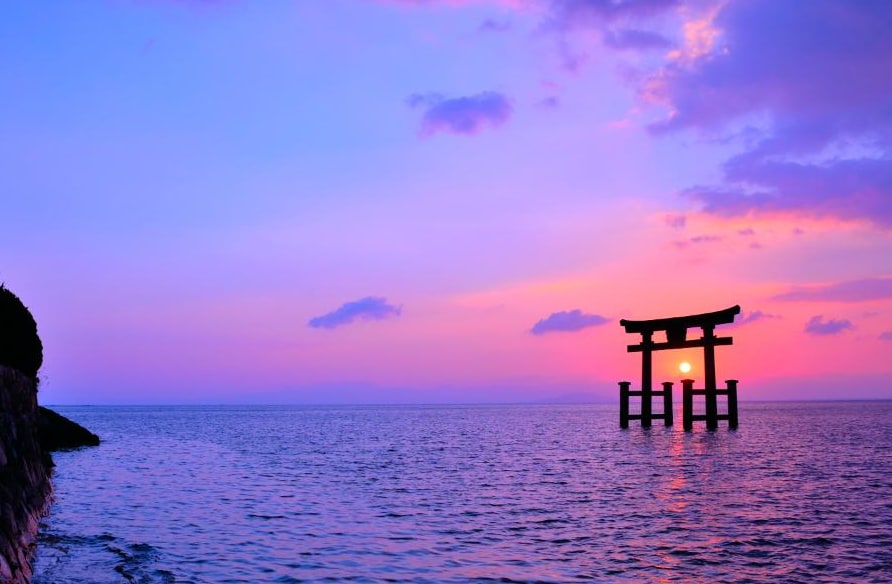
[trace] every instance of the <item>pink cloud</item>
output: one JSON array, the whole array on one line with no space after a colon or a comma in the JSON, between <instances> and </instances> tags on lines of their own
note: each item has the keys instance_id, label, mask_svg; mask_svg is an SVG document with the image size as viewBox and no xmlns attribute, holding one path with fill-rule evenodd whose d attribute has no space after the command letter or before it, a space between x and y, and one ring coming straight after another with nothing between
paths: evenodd
<instances>
[{"instance_id":1,"label":"pink cloud","mask_svg":"<svg viewBox=\"0 0 892 584\"><path fill-rule=\"evenodd\" d=\"M795 143L823 142L844 127L864 130L880 119L892 85L892 64L886 56L892 51L892 40L887 31L892 5L885 3L847 3L830 0L815 0L802 5L771 0L731 0L718 12L714 25L723 32L720 42L711 53L691 64L671 63L659 72L663 79L663 97L676 108L672 117L655 127L657 131L671 128L719 126L741 115L762 111L786 114L798 123L794 129L784 122L779 130L796 130ZM846 115L828 124L827 116ZM819 121L818 126L804 127L798 124Z\"/></svg>"}]
</instances>

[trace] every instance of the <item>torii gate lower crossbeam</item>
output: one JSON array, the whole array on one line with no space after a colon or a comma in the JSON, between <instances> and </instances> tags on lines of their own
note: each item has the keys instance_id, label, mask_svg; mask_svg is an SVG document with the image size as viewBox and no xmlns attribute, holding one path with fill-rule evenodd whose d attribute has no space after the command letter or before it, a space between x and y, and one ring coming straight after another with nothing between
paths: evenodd
<instances>
[{"instance_id":1,"label":"torii gate lower crossbeam","mask_svg":"<svg viewBox=\"0 0 892 584\"><path fill-rule=\"evenodd\" d=\"M727 389L718 389L716 380L715 347L734 344L732 337L716 337L715 326L732 323L741 308L737 305L726 309L709 313L640 321L633 321L624 319L620 321L626 332L642 334L641 344L627 346L628 352L642 352L641 391L630 390L631 383L626 381L620 382L620 428L627 428L629 420L640 419L642 427L650 427L653 419L663 419L666 426L673 425L672 406L672 382L664 382L662 391L654 391L652 377L652 356L654 351L699 347L703 347L704 377L704 390L693 390L693 380L683 380L684 395L683 406L685 430L689 430L694 420L705 420L708 429L717 429L719 420L727 420L731 428L737 428L737 380L729 380ZM705 415L694 415L693 409L693 395L704 395ZM641 396L641 414L629 414L629 396ZM728 398L728 415L719 415L717 398L720 394ZM652 401L654 396L663 396L663 414L653 414ZM687 340L687 328L702 328L702 338ZM653 337L657 331L665 332L666 342L654 342Z\"/></svg>"}]
</instances>

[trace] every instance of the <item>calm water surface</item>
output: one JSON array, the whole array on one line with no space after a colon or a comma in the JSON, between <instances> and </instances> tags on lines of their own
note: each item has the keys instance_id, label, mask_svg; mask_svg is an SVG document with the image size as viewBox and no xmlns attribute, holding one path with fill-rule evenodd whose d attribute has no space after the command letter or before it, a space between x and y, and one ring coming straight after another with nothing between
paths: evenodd
<instances>
[{"instance_id":1,"label":"calm water surface","mask_svg":"<svg viewBox=\"0 0 892 584\"><path fill-rule=\"evenodd\" d=\"M892 402L741 404L741 427L737 432L654 428L618 430L616 406L522 406L57 408L103 436L101 447L55 454L56 503L42 527L35 583L412 582L416 583L517 582L892 582Z\"/></svg>"}]
</instances>

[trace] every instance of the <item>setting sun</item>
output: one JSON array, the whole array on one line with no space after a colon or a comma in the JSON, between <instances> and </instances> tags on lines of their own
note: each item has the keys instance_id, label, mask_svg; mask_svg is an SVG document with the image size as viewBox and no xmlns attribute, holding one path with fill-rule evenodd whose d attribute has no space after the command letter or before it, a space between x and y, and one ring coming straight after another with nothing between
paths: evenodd
<instances>
[{"instance_id":1,"label":"setting sun","mask_svg":"<svg viewBox=\"0 0 892 584\"><path fill-rule=\"evenodd\" d=\"M685 373L689 373L691 370L691 364L688 362L683 362L679 364L679 368L680 372Z\"/></svg>"}]
</instances>

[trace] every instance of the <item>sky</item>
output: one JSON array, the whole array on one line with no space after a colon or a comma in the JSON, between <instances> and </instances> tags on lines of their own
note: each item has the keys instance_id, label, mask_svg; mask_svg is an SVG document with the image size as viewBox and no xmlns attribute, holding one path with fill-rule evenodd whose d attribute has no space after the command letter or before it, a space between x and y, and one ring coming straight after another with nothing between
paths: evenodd
<instances>
[{"instance_id":1,"label":"sky","mask_svg":"<svg viewBox=\"0 0 892 584\"><path fill-rule=\"evenodd\" d=\"M740 379L740 399L892 398L892 42L892 3L883 1L651 0L10 0L0 26L0 279L31 308L45 347L39 399L48 404L609 402L618 399L618 380L640 380L640 354L625 352L640 337L626 334L618 322L742 308L736 323L716 329L735 344L717 349L718 379ZM694 379L702 379L702 355L686 350L656 353L654 381L679 381L678 363L690 359Z\"/></svg>"}]
</instances>

